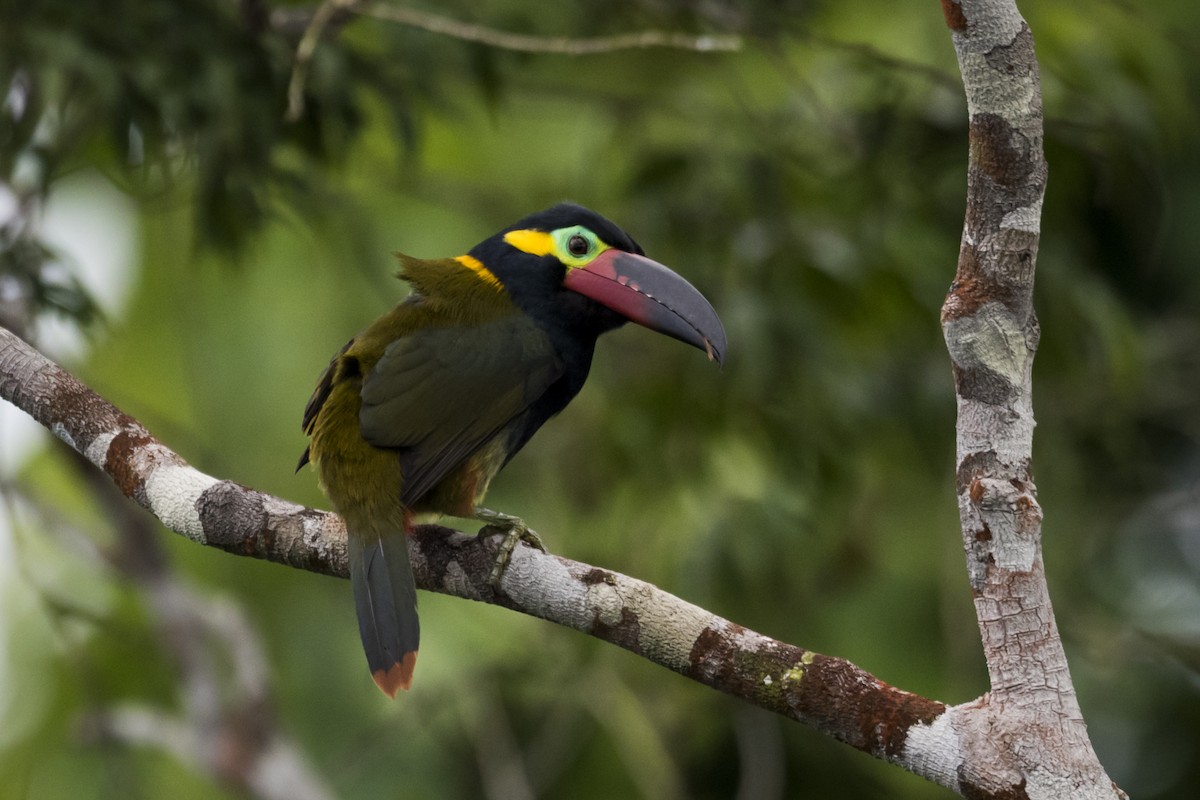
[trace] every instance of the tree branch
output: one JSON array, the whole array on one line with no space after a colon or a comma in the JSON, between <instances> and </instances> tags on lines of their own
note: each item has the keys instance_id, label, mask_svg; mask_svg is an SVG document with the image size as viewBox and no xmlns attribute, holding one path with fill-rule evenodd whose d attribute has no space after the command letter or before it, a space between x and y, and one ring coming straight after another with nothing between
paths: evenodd
<instances>
[{"instance_id":1,"label":"tree branch","mask_svg":"<svg viewBox=\"0 0 1200 800\"><path fill-rule=\"evenodd\" d=\"M652 30L597 37L552 37L513 33L462 21L407 6L363 0L325 0L313 12L278 9L272 16L273 24L280 28L296 26L298 19L295 14L309 14L297 49L288 91L287 121L296 121L303 113L305 87L310 64L319 39L340 15L357 14L499 49L530 53L578 56L599 54L623 50L661 47L706 52L739 50L742 46L741 36L725 34L698 35Z\"/></svg>"},{"instance_id":2,"label":"tree branch","mask_svg":"<svg viewBox=\"0 0 1200 800\"><path fill-rule=\"evenodd\" d=\"M406 6L370 1L361 8L356 8L355 13L416 28L465 41L483 44L501 49L523 52L577 56L607 53L622 50L662 47L703 52L741 50L742 38L736 35L695 35L673 32L650 30L605 36L580 38L539 36L513 33L457 20Z\"/></svg>"},{"instance_id":3,"label":"tree branch","mask_svg":"<svg viewBox=\"0 0 1200 800\"><path fill-rule=\"evenodd\" d=\"M635 578L524 547L517 548L498 590L488 583L497 548L497 538L483 539L436 526L420 526L410 538L410 551L419 588L502 606L590 634L708 686L809 725L852 746L953 788L953 768L943 757L949 750L934 731L947 706L890 686L850 662L783 643L744 628ZM338 516L302 506L198 472L141 426L7 330L0 328L0 396L26 411L111 478L120 490L173 530L198 543L323 574L347 577L344 528Z\"/></svg>"},{"instance_id":4,"label":"tree branch","mask_svg":"<svg viewBox=\"0 0 1200 800\"><path fill-rule=\"evenodd\" d=\"M288 87L288 101L285 119L290 122L298 121L304 113L304 93L311 63L318 42L327 28L338 14L346 15L361 0L324 0L312 14L297 45L293 66Z\"/></svg>"},{"instance_id":5,"label":"tree branch","mask_svg":"<svg viewBox=\"0 0 1200 800\"><path fill-rule=\"evenodd\" d=\"M957 399L957 491L968 570L992 691L978 702L979 713L950 721L964 745L960 779L965 793L1025 797L1123 797L1102 769L1088 738L1049 599L1041 550L1041 511L1031 473L1033 427L1031 369L1040 333L1033 305L1034 271L1047 169L1043 153L1043 119L1038 68L1030 29L1011 0L941 0L964 82L970 117L967 208L956 275L942 309L942 325L953 368Z\"/></svg>"},{"instance_id":6,"label":"tree branch","mask_svg":"<svg viewBox=\"0 0 1200 800\"><path fill-rule=\"evenodd\" d=\"M290 741L278 736L262 743L261 751L255 753L252 762L241 764L246 755L237 749L238 740L211 742L213 732L155 708L138 704L128 704L104 712L93 714L84 720L83 733L90 739L115 741L123 744L161 750L195 772L221 779L260 800L328 800L333 796L299 756L295 747Z\"/></svg>"},{"instance_id":7,"label":"tree branch","mask_svg":"<svg viewBox=\"0 0 1200 800\"><path fill-rule=\"evenodd\" d=\"M115 545L104 552L103 562L132 581L143 595L146 611L164 651L170 656L177 669L178 710L137 705L105 709L85 716L83 732L94 739L110 739L130 746L157 747L199 773L261 800L327 800L333 796L294 742L282 730L274 706L266 654L256 630L237 605L220 596L204 596L172 569L152 519L124 500L111 481L72 451L72 463L79 468L82 480L111 518L116 535Z\"/></svg>"}]
</instances>

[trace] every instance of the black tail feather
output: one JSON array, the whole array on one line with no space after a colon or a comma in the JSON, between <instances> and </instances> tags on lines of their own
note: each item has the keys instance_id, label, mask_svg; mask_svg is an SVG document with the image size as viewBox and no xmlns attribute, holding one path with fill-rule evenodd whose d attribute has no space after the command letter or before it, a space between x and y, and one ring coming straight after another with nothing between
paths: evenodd
<instances>
[{"instance_id":1,"label":"black tail feather","mask_svg":"<svg viewBox=\"0 0 1200 800\"><path fill-rule=\"evenodd\" d=\"M393 697L397 690L409 688L419 644L419 625L415 584L408 556L406 536L401 532L363 537L351 532L348 538L348 553L351 569L351 578L362 643L372 675L381 690Z\"/></svg>"}]
</instances>

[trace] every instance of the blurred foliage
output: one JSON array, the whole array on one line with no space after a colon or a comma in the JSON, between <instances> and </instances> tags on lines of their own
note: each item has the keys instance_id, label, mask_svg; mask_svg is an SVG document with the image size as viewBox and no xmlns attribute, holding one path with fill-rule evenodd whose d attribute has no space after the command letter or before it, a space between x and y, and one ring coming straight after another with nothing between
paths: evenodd
<instances>
[{"instance_id":1,"label":"blurred foliage","mask_svg":"<svg viewBox=\"0 0 1200 800\"><path fill-rule=\"evenodd\" d=\"M498 478L489 501L532 521L556 552L635 575L758 631L852 660L894 684L953 703L974 697L987 686L959 544L953 488L954 395L937 319L957 253L963 206L967 118L948 34L936 4L631 0L559 4L446 2L437 12L511 31L587 37L649 28L746 34L743 52L626 51L576 59L505 52L370 19L338 19L314 54L301 120L284 122L285 95L307 5L221 0L1 3L0 14L0 189L42 200L69 178L96 171L139 203L140 273L127 310L111 317L77 372L205 471L309 504L324 504L309 473L290 474L303 443L298 415L330 353L402 295L388 254L455 255L519 216L566 197L599 209L704 290L725 319L732 348L723 374L672 341L627 328L601 342L589 387ZM1044 333L1035 371L1036 471L1046 516L1046 559L1059 620L1092 738L1112 777L1138 798L1189 797L1200 778L1200 539L1197 442L1200 437L1200 226L1200 54L1192 37L1200 12L1191 0L1139 5L1116 1L1025 6L1041 57L1050 174L1036 300ZM383 702L364 672L347 585L163 538L175 569L213 595L235 596L265 636L280 722L341 797L496 796L488 764L503 757L539 797L942 797L946 792L783 720L755 712L602 643L506 612L426 593L421 600L426 639L415 689L395 703ZM0 670L0 797L227 797L230 791L159 753L81 739L81 714L131 700L173 705L174 665L147 625L143 596L86 558L67 527L108 548L116 535L59 450L47 447L10 486L21 580L2 588L8 664ZM0 223L0 280L49 281L67 294L24 292L81 319L89 301L33 230Z\"/></svg>"}]
</instances>

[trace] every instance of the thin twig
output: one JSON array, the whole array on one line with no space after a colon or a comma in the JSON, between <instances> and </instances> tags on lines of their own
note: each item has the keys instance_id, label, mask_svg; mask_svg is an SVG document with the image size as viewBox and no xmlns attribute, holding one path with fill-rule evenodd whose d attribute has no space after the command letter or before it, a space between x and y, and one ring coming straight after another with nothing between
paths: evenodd
<instances>
[{"instance_id":1,"label":"thin twig","mask_svg":"<svg viewBox=\"0 0 1200 800\"><path fill-rule=\"evenodd\" d=\"M318 41L337 12L349 10L360 0L325 0L314 13L297 47L293 68L288 87L288 104L285 119L290 122L294 122L302 116L304 108L304 92L313 56Z\"/></svg>"},{"instance_id":2,"label":"thin twig","mask_svg":"<svg viewBox=\"0 0 1200 800\"><path fill-rule=\"evenodd\" d=\"M743 44L742 37L728 34L696 35L665 31L651 30L598 37L549 37L508 32L404 6L358 0L326 0L313 13L298 44L288 91L287 121L297 121L304 111L304 93L312 60L318 41L339 13L356 14L411 27L460 40L511 51L575 56L592 55L632 49L669 48L703 52L727 52L740 50ZM294 14L273 14L272 21L277 28L291 27L298 21Z\"/></svg>"},{"instance_id":3,"label":"thin twig","mask_svg":"<svg viewBox=\"0 0 1200 800\"><path fill-rule=\"evenodd\" d=\"M479 43L502 49L533 53L569 55L575 56L599 54L622 50L660 47L704 52L735 51L742 49L742 37L735 35L694 35L675 32L651 30L599 37L576 38L568 37L548 37L513 33L475 24L466 23L444 16L408 7L381 3L371 3L360 9L353 9L354 13L408 26L466 41Z\"/></svg>"}]
</instances>

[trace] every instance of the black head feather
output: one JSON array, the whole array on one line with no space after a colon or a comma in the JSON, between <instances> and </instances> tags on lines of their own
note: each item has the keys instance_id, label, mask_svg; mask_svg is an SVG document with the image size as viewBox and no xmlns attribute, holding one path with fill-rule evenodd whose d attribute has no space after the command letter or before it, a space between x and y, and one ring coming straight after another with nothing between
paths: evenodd
<instances>
[{"instance_id":1,"label":"black head feather","mask_svg":"<svg viewBox=\"0 0 1200 800\"><path fill-rule=\"evenodd\" d=\"M563 228L583 225L611 247L641 255L645 252L626 232L594 211L573 203L561 203L530 215L508 226L474 247L469 253L494 274L517 305L550 332L560 346L566 346L564 335L571 340L570 344L586 348L589 354L597 336L624 323L625 319L589 298L566 290L562 286L567 267L554 255L534 256L517 249L504 240L505 233L520 230L536 230L548 233Z\"/></svg>"},{"instance_id":2,"label":"black head feather","mask_svg":"<svg viewBox=\"0 0 1200 800\"><path fill-rule=\"evenodd\" d=\"M599 214L583 206L568 202L563 202L544 210L530 215L505 228L494 237L502 239L504 234L511 231L528 229L548 232L559 229L578 225L586 227L611 246L629 252L644 256L644 251L631 236L619 227Z\"/></svg>"}]
</instances>

